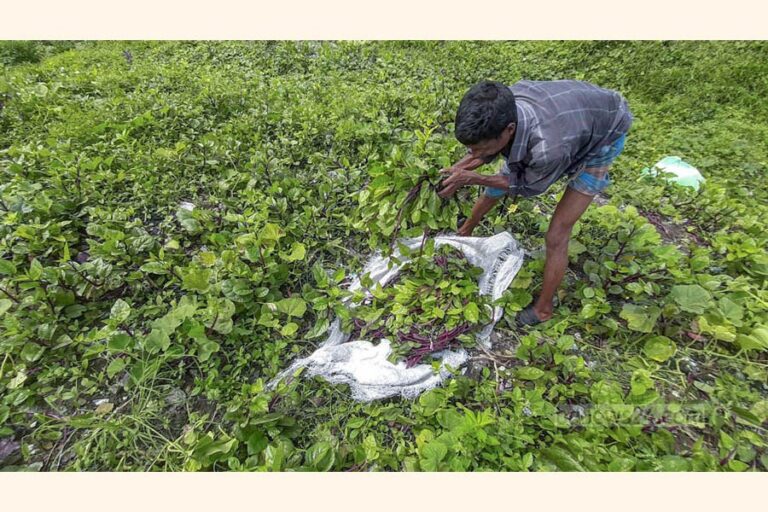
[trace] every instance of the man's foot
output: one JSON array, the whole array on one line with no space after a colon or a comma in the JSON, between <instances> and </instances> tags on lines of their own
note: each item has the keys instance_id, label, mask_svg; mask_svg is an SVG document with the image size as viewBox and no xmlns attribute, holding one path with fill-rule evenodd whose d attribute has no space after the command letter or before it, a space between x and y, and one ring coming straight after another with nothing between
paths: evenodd
<instances>
[{"instance_id":1,"label":"man's foot","mask_svg":"<svg viewBox=\"0 0 768 512\"><path fill-rule=\"evenodd\" d=\"M517 314L516 319L517 325L521 327L536 325L548 321L553 316L553 307L551 306L543 311L539 309L534 305L531 305L526 308Z\"/></svg>"},{"instance_id":2,"label":"man's foot","mask_svg":"<svg viewBox=\"0 0 768 512\"><path fill-rule=\"evenodd\" d=\"M544 320L539 318L535 311L533 306L529 306L521 311L516 315L516 322L519 327L522 327L536 325L546 320Z\"/></svg>"}]
</instances>

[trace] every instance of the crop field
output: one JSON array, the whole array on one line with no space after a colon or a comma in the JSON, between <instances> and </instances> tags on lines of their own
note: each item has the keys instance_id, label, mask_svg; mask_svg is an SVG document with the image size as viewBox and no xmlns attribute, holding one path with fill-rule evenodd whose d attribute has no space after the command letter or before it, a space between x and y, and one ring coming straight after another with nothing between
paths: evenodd
<instances>
[{"instance_id":1,"label":"crop field","mask_svg":"<svg viewBox=\"0 0 768 512\"><path fill-rule=\"evenodd\" d=\"M83 42L0 41L0 433L0 469L15 471L767 471L768 458L768 42L465 41ZM438 172L466 154L452 132L458 101L478 81L582 79L623 93L635 118L624 150L611 169L612 184L577 223L569 248L569 266L552 320L529 329L516 328L514 316L534 299L542 282L544 232L565 185L561 180L542 196L500 203L474 232L477 237L508 231L527 252L523 267L498 303L505 309L488 351L472 346L468 332L487 320L487 299L478 297L472 267L427 243L405 277L352 317L344 305L347 285L374 251L389 251L398 238L454 232L481 190L467 186L449 201L437 197ZM352 400L348 387L301 375L267 386L278 373L322 343L335 316L362 337L426 326L442 341L466 345L471 361L443 385L412 399L396 398L363 403ZM641 172L666 156L677 156L699 169L708 181L697 191ZM394 356L427 362L418 333L405 335ZM498 162L479 171L495 173Z\"/></svg>"}]
</instances>

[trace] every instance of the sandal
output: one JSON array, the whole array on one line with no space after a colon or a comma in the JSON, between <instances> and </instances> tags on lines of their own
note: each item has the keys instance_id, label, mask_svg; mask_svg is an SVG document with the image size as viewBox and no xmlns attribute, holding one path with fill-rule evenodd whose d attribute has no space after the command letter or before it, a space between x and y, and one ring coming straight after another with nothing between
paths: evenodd
<instances>
[{"instance_id":1,"label":"sandal","mask_svg":"<svg viewBox=\"0 0 768 512\"><path fill-rule=\"evenodd\" d=\"M544 322L539 319L534 310L533 305L527 307L518 313L516 317L516 322L519 327L530 326L536 325Z\"/></svg>"}]
</instances>

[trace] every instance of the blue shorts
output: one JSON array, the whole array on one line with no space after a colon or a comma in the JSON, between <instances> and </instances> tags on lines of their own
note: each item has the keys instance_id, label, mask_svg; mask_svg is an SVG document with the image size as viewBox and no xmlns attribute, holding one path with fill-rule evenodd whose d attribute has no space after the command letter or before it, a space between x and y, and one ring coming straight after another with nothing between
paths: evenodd
<instances>
[{"instance_id":1,"label":"blue shorts","mask_svg":"<svg viewBox=\"0 0 768 512\"><path fill-rule=\"evenodd\" d=\"M598 154L585 162L582 167L569 179L568 187L584 194L594 196L601 192L611 183L607 171L603 169L611 165L613 162L623 150L626 138L626 134L622 134L619 138L609 145L604 146L599 149ZM499 198L507 194L506 190L487 187L485 190L485 196L492 198Z\"/></svg>"}]
</instances>

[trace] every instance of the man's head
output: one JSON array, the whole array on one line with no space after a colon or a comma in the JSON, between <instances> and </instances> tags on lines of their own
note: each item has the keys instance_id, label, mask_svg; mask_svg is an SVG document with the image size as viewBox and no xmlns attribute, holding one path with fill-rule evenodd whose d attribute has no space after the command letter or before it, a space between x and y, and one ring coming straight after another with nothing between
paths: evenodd
<instances>
[{"instance_id":1,"label":"man's head","mask_svg":"<svg viewBox=\"0 0 768 512\"><path fill-rule=\"evenodd\" d=\"M475 85L465 94L460 103L455 120L455 137L463 144L468 147L471 153L481 158L493 155L499 152L512 140L517 122L517 112L514 95L508 87L498 82L484 81Z\"/></svg>"}]
</instances>

